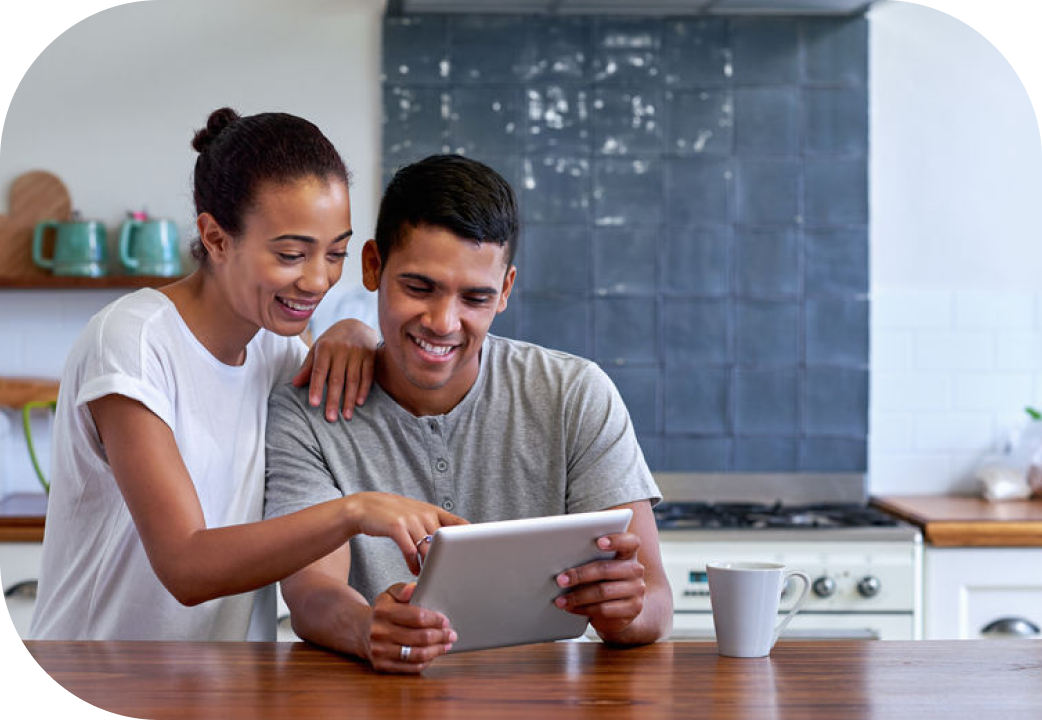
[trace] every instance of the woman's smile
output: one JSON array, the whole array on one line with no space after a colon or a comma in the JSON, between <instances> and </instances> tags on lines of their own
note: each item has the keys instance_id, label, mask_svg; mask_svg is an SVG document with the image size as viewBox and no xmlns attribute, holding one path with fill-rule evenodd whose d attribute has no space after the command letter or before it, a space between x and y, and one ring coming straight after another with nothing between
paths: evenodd
<instances>
[{"instance_id":1,"label":"woman's smile","mask_svg":"<svg viewBox=\"0 0 1042 720\"><path fill-rule=\"evenodd\" d=\"M309 300L292 299L280 296L276 296L276 300L281 306L286 314L295 321L309 320L314 311L317 307L320 298Z\"/></svg>"}]
</instances>

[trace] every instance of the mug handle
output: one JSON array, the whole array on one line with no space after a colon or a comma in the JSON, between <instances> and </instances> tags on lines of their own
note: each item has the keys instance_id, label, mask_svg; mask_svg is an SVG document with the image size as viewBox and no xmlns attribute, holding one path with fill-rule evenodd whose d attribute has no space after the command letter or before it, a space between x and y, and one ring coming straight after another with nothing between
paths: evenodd
<instances>
[{"instance_id":1,"label":"mug handle","mask_svg":"<svg viewBox=\"0 0 1042 720\"><path fill-rule=\"evenodd\" d=\"M811 581L808 575L801 571L793 571L786 574L783 580L783 587L789 578L795 577L801 580L803 584L802 592L794 604L776 628L773 637L771 644L772 649L777 641L782 631L786 628L806 602L811 588Z\"/></svg>"},{"instance_id":2,"label":"mug handle","mask_svg":"<svg viewBox=\"0 0 1042 720\"><path fill-rule=\"evenodd\" d=\"M42 221L35 226L33 236L32 255L34 263L40 267L49 269L53 269L54 263L53 258L43 258L43 243L45 231L49 228L57 229L58 225L57 221Z\"/></svg>"},{"instance_id":3,"label":"mug handle","mask_svg":"<svg viewBox=\"0 0 1042 720\"><path fill-rule=\"evenodd\" d=\"M126 221L122 228L119 243L119 256L121 261L125 267L132 270L138 268L139 260L131 256L129 251L132 231L142 225L141 221L131 219Z\"/></svg>"}]
</instances>

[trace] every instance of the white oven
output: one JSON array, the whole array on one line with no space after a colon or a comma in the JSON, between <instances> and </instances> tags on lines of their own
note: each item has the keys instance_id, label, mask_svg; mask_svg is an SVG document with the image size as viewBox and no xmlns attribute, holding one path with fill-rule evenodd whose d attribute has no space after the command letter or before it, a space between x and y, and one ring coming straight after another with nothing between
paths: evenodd
<instances>
[{"instance_id":1,"label":"white oven","mask_svg":"<svg viewBox=\"0 0 1042 720\"><path fill-rule=\"evenodd\" d=\"M909 640L922 638L922 539L917 529L850 499L854 490L834 491L845 482L856 485L856 498L861 498L863 477L829 479L835 496L823 496L810 480L821 483L819 476L787 476L783 487L794 503L779 502L776 487L763 489L760 476L738 476L727 479L728 489L723 501L720 488L691 482L689 476L656 477L666 501L676 509L689 504L710 506L710 516L669 522L661 507L656 509L663 564L673 592L674 614L673 640L711 640L715 637L705 567L710 562L767 561L782 563L789 569L805 571L813 583L806 603L782 635L784 639L824 639ZM796 586L783 588L780 614L789 611L799 587L798 581L790 581ZM785 512L789 507L798 507L810 497L825 518L824 522L813 512ZM744 519L732 525L734 516Z\"/></svg>"}]
</instances>

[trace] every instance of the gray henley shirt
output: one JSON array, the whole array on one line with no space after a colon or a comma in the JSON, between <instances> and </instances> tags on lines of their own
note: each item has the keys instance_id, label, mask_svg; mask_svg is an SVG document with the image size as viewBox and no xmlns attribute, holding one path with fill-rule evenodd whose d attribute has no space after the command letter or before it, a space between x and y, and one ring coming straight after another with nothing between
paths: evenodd
<instances>
[{"instance_id":1,"label":"gray henley shirt","mask_svg":"<svg viewBox=\"0 0 1042 720\"><path fill-rule=\"evenodd\" d=\"M375 383L365 404L356 409L352 419L327 422L320 408L309 407L306 387L279 386L270 397L267 436L265 517L278 516L362 490L391 492L436 504L472 522L479 522L593 511L640 500L660 501L660 495L639 447L624 403L607 375L590 360L489 334L483 344L478 379L462 401L446 415L417 417L405 410ZM358 536L351 540L350 584L370 601L393 583L414 580L397 547L390 539Z\"/></svg>"}]
</instances>

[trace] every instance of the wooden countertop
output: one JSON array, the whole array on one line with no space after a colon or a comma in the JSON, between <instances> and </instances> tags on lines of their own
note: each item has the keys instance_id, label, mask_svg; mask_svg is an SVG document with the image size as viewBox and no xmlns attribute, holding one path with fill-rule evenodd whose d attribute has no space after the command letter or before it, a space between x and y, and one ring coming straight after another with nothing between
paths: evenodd
<instances>
[{"instance_id":1,"label":"wooden countertop","mask_svg":"<svg viewBox=\"0 0 1042 720\"><path fill-rule=\"evenodd\" d=\"M1042 547L1042 500L1030 500L991 502L972 497L944 496L887 496L873 499L876 505L919 527L926 541L937 547Z\"/></svg>"},{"instance_id":2,"label":"wooden countertop","mask_svg":"<svg viewBox=\"0 0 1042 720\"><path fill-rule=\"evenodd\" d=\"M668 643L617 651L596 643L554 643L458 654L441 658L420 677L378 675L359 662L301 643L25 642L30 653L61 686L95 706L124 715L143 718L295 718L342 717L407 720L482 718L540 720L699 718L742 719L827 718L831 720L933 718L961 720L1037 718L1042 702L1042 642L1015 640L974 641L780 642L768 659L719 658L714 643Z\"/></svg>"},{"instance_id":3,"label":"wooden countertop","mask_svg":"<svg viewBox=\"0 0 1042 720\"><path fill-rule=\"evenodd\" d=\"M42 493L20 493L0 497L0 542L42 542L43 538L46 507L46 496Z\"/></svg>"}]
</instances>

